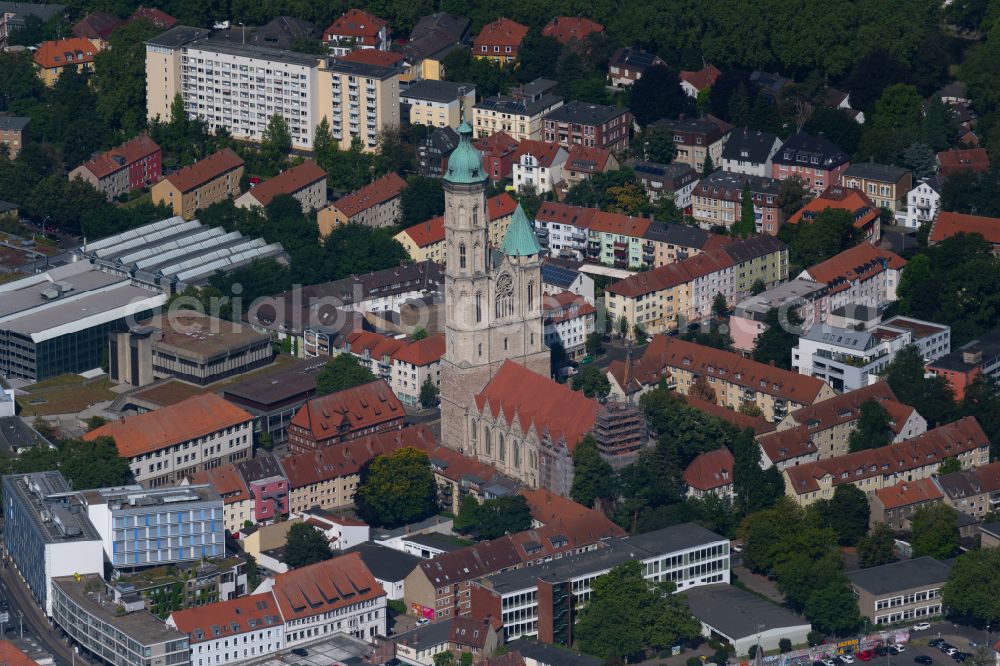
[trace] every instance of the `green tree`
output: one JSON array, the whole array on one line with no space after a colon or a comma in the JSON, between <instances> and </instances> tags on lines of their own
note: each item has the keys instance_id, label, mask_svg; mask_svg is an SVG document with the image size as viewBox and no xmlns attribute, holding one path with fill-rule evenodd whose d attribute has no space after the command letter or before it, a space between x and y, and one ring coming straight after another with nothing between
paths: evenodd
<instances>
[{"instance_id":1,"label":"green tree","mask_svg":"<svg viewBox=\"0 0 1000 666\"><path fill-rule=\"evenodd\" d=\"M715 171L715 166L713 162L710 154L706 151L706 155L702 165L701 174L704 178L708 176Z\"/></svg>"},{"instance_id":2,"label":"green tree","mask_svg":"<svg viewBox=\"0 0 1000 666\"><path fill-rule=\"evenodd\" d=\"M587 355L595 356L603 352L603 334L596 331L586 336L585 347Z\"/></svg>"},{"instance_id":3,"label":"green tree","mask_svg":"<svg viewBox=\"0 0 1000 666\"><path fill-rule=\"evenodd\" d=\"M866 123L866 127L862 140L862 151L883 162L896 161L906 148L922 138L923 100L915 86L903 83L886 86L876 103L874 115L870 123Z\"/></svg>"},{"instance_id":4,"label":"green tree","mask_svg":"<svg viewBox=\"0 0 1000 666\"><path fill-rule=\"evenodd\" d=\"M885 446L890 443L892 439L890 427L890 417L882 405L876 399L870 398L862 403L859 410L859 418L856 426L849 436L849 451L854 452Z\"/></svg>"},{"instance_id":5,"label":"green tree","mask_svg":"<svg viewBox=\"0 0 1000 666\"><path fill-rule=\"evenodd\" d=\"M803 207L807 196L807 192L804 183L799 177L794 176L781 181L779 200L786 220ZM782 229L792 225L784 225Z\"/></svg>"},{"instance_id":6,"label":"green tree","mask_svg":"<svg viewBox=\"0 0 1000 666\"><path fill-rule=\"evenodd\" d=\"M305 523L296 523L291 525L287 533L285 551L285 560L289 567L297 568L327 560L333 557L333 553L326 539L321 532L312 526Z\"/></svg>"},{"instance_id":7,"label":"green tree","mask_svg":"<svg viewBox=\"0 0 1000 666\"><path fill-rule=\"evenodd\" d=\"M643 75L632 87L630 102L630 108L637 122L642 128L661 118L674 118L683 113L690 113L693 109L692 99L680 87L678 72L663 66L655 66L646 70Z\"/></svg>"},{"instance_id":8,"label":"green tree","mask_svg":"<svg viewBox=\"0 0 1000 666\"><path fill-rule=\"evenodd\" d=\"M419 399L421 404L425 409L433 407L437 404L440 392L438 387L429 375L421 385Z\"/></svg>"},{"instance_id":9,"label":"green tree","mask_svg":"<svg viewBox=\"0 0 1000 666\"><path fill-rule=\"evenodd\" d=\"M276 113L271 116L263 133L259 153L261 161L267 170L267 175L278 172L285 162L291 150L292 143L291 133L287 121L282 115Z\"/></svg>"},{"instance_id":10,"label":"green tree","mask_svg":"<svg viewBox=\"0 0 1000 666\"><path fill-rule=\"evenodd\" d=\"M95 415L89 418L86 423L88 431L94 430L101 427L107 423L106 419L100 416Z\"/></svg>"},{"instance_id":11,"label":"green tree","mask_svg":"<svg viewBox=\"0 0 1000 666\"><path fill-rule=\"evenodd\" d=\"M570 492L570 497L576 502L587 507L594 507L597 500L609 500L614 498L615 489L614 484L614 472L610 465L599 453L596 442L591 434L587 434L574 448L572 455L574 465L573 481Z\"/></svg>"},{"instance_id":12,"label":"green tree","mask_svg":"<svg viewBox=\"0 0 1000 666\"><path fill-rule=\"evenodd\" d=\"M948 580L943 589L943 601L950 613L965 623L996 626L1000 621L1000 582L996 576L1000 562L1000 548L984 548L979 550L973 550L959 556L949 574Z\"/></svg>"},{"instance_id":13,"label":"green tree","mask_svg":"<svg viewBox=\"0 0 1000 666\"><path fill-rule=\"evenodd\" d=\"M343 353L328 361L317 377L317 383L316 394L321 396L371 382L377 379L367 368L362 367L354 355Z\"/></svg>"},{"instance_id":14,"label":"green tree","mask_svg":"<svg viewBox=\"0 0 1000 666\"><path fill-rule=\"evenodd\" d=\"M793 310L787 310L787 327L783 324L779 308L771 308L766 314L763 322L766 328L756 339L752 356L754 360L764 363L772 363L776 366L787 370L791 369L792 350L798 343L798 336L796 330L803 322Z\"/></svg>"},{"instance_id":15,"label":"green tree","mask_svg":"<svg viewBox=\"0 0 1000 666\"><path fill-rule=\"evenodd\" d=\"M326 280L336 280L353 275L376 271L412 262L403 246L394 237L393 229L387 228L374 229L365 225L352 223L336 226L324 240L323 246L326 268Z\"/></svg>"},{"instance_id":16,"label":"green tree","mask_svg":"<svg viewBox=\"0 0 1000 666\"><path fill-rule=\"evenodd\" d=\"M959 533L957 525L957 511L949 506L941 504L918 508L911 519L912 531L912 548L914 557L929 556L939 559L946 559L955 555L959 550Z\"/></svg>"},{"instance_id":17,"label":"green tree","mask_svg":"<svg viewBox=\"0 0 1000 666\"><path fill-rule=\"evenodd\" d=\"M752 283L750 291L751 296L755 296L760 294L764 292L767 288L766 283L762 279L758 278Z\"/></svg>"},{"instance_id":18,"label":"green tree","mask_svg":"<svg viewBox=\"0 0 1000 666\"><path fill-rule=\"evenodd\" d=\"M433 655L432 657L434 666L454 666L454 655L449 651L443 651Z\"/></svg>"},{"instance_id":19,"label":"green tree","mask_svg":"<svg viewBox=\"0 0 1000 666\"><path fill-rule=\"evenodd\" d=\"M725 296L720 292L714 296L711 309L713 316L717 319L728 319L729 307Z\"/></svg>"},{"instance_id":20,"label":"green tree","mask_svg":"<svg viewBox=\"0 0 1000 666\"><path fill-rule=\"evenodd\" d=\"M477 525L479 520L478 511L480 504L478 500L471 494L466 494L461 498L459 506L459 511L454 520L453 525L455 531L465 534L471 532Z\"/></svg>"},{"instance_id":21,"label":"green tree","mask_svg":"<svg viewBox=\"0 0 1000 666\"><path fill-rule=\"evenodd\" d=\"M925 377L923 359L918 349L911 345L900 350L885 371L885 379L901 403L912 406L919 414L925 418L929 426L934 427L951 419L955 410L951 389L943 377Z\"/></svg>"},{"instance_id":22,"label":"green tree","mask_svg":"<svg viewBox=\"0 0 1000 666\"><path fill-rule=\"evenodd\" d=\"M854 226L854 215L846 210L828 208L815 215L812 221L801 220L795 225L783 225L782 232L791 227L796 227L792 232L795 236L789 243L789 259L797 266L807 268L826 260L856 244L857 238L857 231Z\"/></svg>"},{"instance_id":23,"label":"green tree","mask_svg":"<svg viewBox=\"0 0 1000 666\"><path fill-rule=\"evenodd\" d=\"M966 387L960 408L961 416L972 416L976 418L991 443L990 459L995 460L1000 458L1000 385L996 380L981 375L976 377L972 383Z\"/></svg>"},{"instance_id":24,"label":"green tree","mask_svg":"<svg viewBox=\"0 0 1000 666\"><path fill-rule=\"evenodd\" d=\"M572 377L572 389L576 391L581 391L589 398L595 398L600 401L605 400L610 393L611 389L610 382L604 370L603 370L595 364L589 364Z\"/></svg>"},{"instance_id":25,"label":"green tree","mask_svg":"<svg viewBox=\"0 0 1000 666\"><path fill-rule=\"evenodd\" d=\"M483 500L475 510L473 514L475 521L470 527L466 527L465 531L470 532L480 539L491 540L510 534L530 529L532 522L529 506L525 498L521 495L513 495Z\"/></svg>"},{"instance_id":26,"label":"green tree","mask_svg":"<svg viewBox=\"0 0 1000 666\"><path fill-rule=\"evenodd\" d=\"M857 549L860 568L868 568L878 566L889 563L895 560L895 541L891 530L885 523L878 523L871 532L858 542Z\"/></svg>"},{"instance_id":27,"label":"green tree","mask_svg":"<svg viewBox=\"0 0 1000 666\"><path fill-rule=\"evenodd\" d=\"M855 546L866 535L870 519L870 508L865 493L852 484L841 484L836 487L833 497L829 501L813 503L810 508L816 507L813 513L818 514L820 523L830 528L837 536L840 545L847 546Z\"/></svg>"},{"instance_id":28,"label":"green tree","mask_svg":"<svg viewBox=\"0 0 1000 666\"><path fill-rule=\"evenodd\" d=\"M591 598L579 613L576 630L580 648L583 652L617 663L633 659L640 659L649 652L655 652L691 639L699 635L699 624L690 613L685 596L672 594L674 587L673 582L653 583L643 578L642 565L637 561L630 561L593 580Z\"/></svg>"},{"instance_id":29,"label":"green tree","mask_svg":"<svg viewBox=\"0 0 1000 666\"><path fill-rule=\"evenodd\" d=\"M127 24L116 30L109 39L109 47L98 52L94 57L94 73L91 80L97 99L97 113L112 131L121 131L125 136L133 136L145 127L146 83L145 70L146 48L144 42L159 33L159 29L144 20Z\"/></svg>"},{"instance_id":30,"label":"green tree","mask_svg":"<svg viewBox=\"0 0 1000 666\"><path fill-rule=\"evenodd\" d=\"M932 151L941 151L949 147L951 137L956 134L956 126L953 119L951 108L942 101L939 95L932 95L927 105L923 120L923 137Z\"/></svg>"},{"instance_id":31,"label":"green tree","mask_svg":"<svg viewBox=\"0 0 1000 666\"><path fill-rule=\"evenodd\" d=\"M318 55L325 55L329 54L329 47L320 40L304 36L297 36L291 41L290 50L299 53Z\"/></svg>"},{"instance_id":32,"label":"green tree","mask_svg":"<svg viewBox=\"0 0 1000 666\"><path fill-rule=\"evenodd\" d=\"M938 468L938 474L943 475L957 472L962 470L962 465L956 455L942 460Z\"/></svg>"},{"instance_id":33,"label":"green tree","mask_svg":"<svg viewBox=\"0 0 1000 666\"><path fill-rule=\"evenodd\" d=\"M805 131L814 136L822 135L849 154L855 154L860 146L862 126L843 110L825 107L821 107L814 110L809 120L804 127Z\"/></svg>"},{"instance_id":34,"label":"green tree","mask_svg":"<svg viewBox=\"0 0 1000 666\"><path fill-rule=\"evenodd\" d=\"M804 613L814 626L823 631L839 636L847 636L856 630L861 622L858 606L851 587L846 577L842 575L839 579L814 591L805 606Z\"/></svg>"},{"instance_id":35,"label":"green tree","mask_svg":"<svg viewBox=\"0 0 1000 666\"><path fill-rule=\"evenodd\" d=\"M749 180L745 182L741 195L741 213L739 221L733 225L730 231L731 235L736 238L748 238L752 236L756 233L756 221L752 197Z\"/></svg>"},{"instance_id":36,"label":"green tree","mask_svg":"<svg viewBox=\"0 0 1000 666\"><path fill-rule=\"evenodd\" d=\"M740 434L733 446L734 461L733 472L733 486L735 497L735 509L742 515L770 507L784 494L784 483L779 472L773 467L765 470L760 467L761 451L754 438L754 430L748 429Z\"/></svg>"},{"instance_id":37,"label":"green tree","mask_svg":"<svg viewBox=\"0 0 1000 666\"><path fill-rule=\"evenodd\" d=\"M914 179L924 178L933 174L936 167L936 153L931 147L924 143L920 142L915 142L908 146L903 152L900 160L902 165L912 170Z\"/></svg>"},{"instance_id":38,"label":"green tree","mask_svg":"<svg viewBox=\"0 0 1000 666\"><path fill-rule=\"evenodd\" d=\"M673 160L676 150L671 132L660 128L651 127L645 132L642 146L644 159L659 163L669 163Z\"/></svg>"},{"instance_id":39,"label":"green tree","mask_svg":"<svg viewBox=\"0 0 1000 666\"><path fill-rule=\"evenodd\" d=\"M378 456L362 468L361 477L355 496L355 502L359 516L371 525L393 528L426 518L437 511L437 489L429 459L425 452L406 446L390 454Z\"/></svg>"},{"instance_id":40,"label":"green tree","mask_svg":"<svg viewBox=\"0 0 1000 666\"><path fill-rule=\"evenodd\" d=\"M78 490L123 485L130 479L131 471L127 459L120 456L113 438L102 436L91 441L77 440L69 440L62 443L59 452L60 461L58 467L74 489Z\"/></svg>"},{"instance_id":41,"label":"green tree","mask_svg":"<svg viewBox=\"0 0 1000 666\"><path fill-rule=\"evenodd\" d=\"M418 327L411 336L412 341L419 341L427 338L429 334L426 329L422 327Z\"/></svg>"}]
</instances>

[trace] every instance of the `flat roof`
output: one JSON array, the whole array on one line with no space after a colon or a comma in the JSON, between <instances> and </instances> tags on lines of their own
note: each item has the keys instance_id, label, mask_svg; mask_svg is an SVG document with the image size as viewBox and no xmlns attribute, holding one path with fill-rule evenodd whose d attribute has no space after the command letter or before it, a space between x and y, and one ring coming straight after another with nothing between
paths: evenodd
<instances>
[{"instance_id":1,"label":"flat roof","mask_svg":"<svg viewBox=\"0 0 1000 666\"><path fill-rule=\"evenodd\" d=\"M734 586L725 583L702 586L696 586L684 591L691 613L701 622L733 641L757 635L763 631L811 626L809 621L772 602Z\"/></svg>"},{"instance_id":2,"label":"flat roof","mask_svg":"<svg viewBox=\"0 0 1000 666\"><path fill-rule=\"evenodd\" d=\"M343 551L347 553L358 552L365 564L376 579L392 582L401 581L423 562L422 558L403 551L370 542L365 542Z\"/></svg>"},{"instance_id":3,"label":"flat roof","mask_svg":"<svg viewBox=\"0 0 1000 666\"><path fill-rule=\"evenodd\" d=\"M921 339L950 330L949 326L898 315L882 322L880 326L896 328L907 330L911 332L914 339Z\"/></svg>"},{"instance_id":4,"label":"flat roof","mask_svg":"<svg viewBox=\"0 0 1000 666\"><path fill-rule=\"evenodd\" d=\"M173 311L168 315L159 315L140 323L140 326L154 325L160 332L160 339L156 341L154 346L159 349L166 349L179 356L197 359L202 362L207 362L218 357L225 356L247 347L269 342L271 336L255 331L250 325L228 321L193 311Z\"/></svg>"},{"instance_id":5,"label":"flat roof","mask_svg":"<svg viewBox=\"0 0 1000 666\"><path fill-rule=\"evenodd\" d=\"M307 67L318 67L320 61L326 56L306 54L293 51L247 44L236 43L229 41L220 34L219 36L209 36L198 39L186 45L187 49L194 49L274 62L280 62Z\"/></svg>"},{"instance_id":6,"label":"flat roof","mask_svg":"<svg viewBox=\"0 0 1000 666\"><path fill-rule=\"evenodd\" d=\"M145 610L118 615L119 605L106 593L106 584L102 577L96 574L84 574L78 582L74 576L54 577L51 582L83 609L111 627L122 632L143 646L150 646L173 641L187 640L187 635L171 628L164 622Z\"/></svg>"},{"instance_id":7,"label":"flat roof","mask_svg":"<svg viewBox=\"0 0 1000 666\"><path fill-rule=\"evenodd\" d=\"M339 631L317 642L306 644L308 655L304 656L295 655L294 658L275 652L267 659L255 662L257 666L289 666L290 660L297 666L329 666L333 664L346 664L351 666L361 663L360 658L372 652L372 647L366 642Z\"/></svg>"},{"instance_id":8,"label":"flat roof","mask_svg":"<svg viewBox=\"0 0 1000 666\"><path fill-rule=\"evenodd\" d=\"M599 666L604 663L602 659L588 655L582 654L565 647L541 642L537 640L522 638L506 645L509 652L517 652L526 657L546 666Z\"/></svg>"},{"instance_id":9,"label":"flat roof","mask_svg":"<svg viewBox=\"0 0 1000 666\"><path fill-rule=\"evenodd\" d=\"M207 29L199 28L181 25L177 25L163 33L146 41L147 45L165 48L177 48L198 39L206 37L212 32Z\"/></svg>"},{"instance_id":10,"label":"flat roof","mask_svg":"<svg viewBox=\"0 0 1000 666\"><path fill-rule=\"evenodd\" d=\"M323 358L302 360L283 370L259 376L255 376L224 389L223 397L245 407L248 402L266 409L270 406L276 405L305 396L311 397L315 392L316 380L320 370L326 365L327 360Z\"/></svg>"},{"instance_id":11,"label":"flat roof","mask_svg":"<svg viewBox=\"0 0 1000 666\"><path fill-rule=\"evenodd\" d=\"M788 282L782 283L757 295L749 297L737 305L735 311L738 316L745 316L745 313L764 315L771 309L795 302L827 289L827 286L805 278L797 278Z\"/></svg>"},{"instance_id":12,"label":"flat roof","mask_svg":"<svg viewBox=\"0 0 1000 666\"><path fill-rule=\"evenodd\" d=\"M140 485L87 490L80 492L88 505L107 504L112 511L123 511L132 510L147 511L154 508L177 507L193 503L214 502L222 505L222 498L209 484L198 484L147 490Z\"/></svg>"},{"instance_id":13,"label":"flat roof","mask_svg":"<svg viewBox=\"0 0 1000 666\"><path fill-rule=\"evenodd\" d=\"M466 545L459 544L454 537L444 534L436 532L429 532L417 534L403 538L403 541L410 542L430 548L448 552L459 550L466 547Z\"/></svg>"},{"instance_id":14,"label":"flat roof","mask_svg":"<svg viewBox=\"0 0 1000 666\"><path fill-rule=\"evenodd\" d=\"M353 61L345 61L334 58L330 58L328 67L330 71L338 73L378 79L383 80L391 77L399 73L399 69L392 67L386 67Z\"/></svg>"},{"instance_id":15,"label":"flat roof","mask_svg":"<svg viewBox=\"0 0 1000 666\"><path fill-rule=\"evenodd\" d=\"M475 92L475 84L425 79L409 86L405 91L401 91L399 96L401 100L410 99L427 100L444 103L456 100L462 95Z\"/></svg>"},{"instance_id":16,"label":"flat roof","mask_svg":"<svg viewBox=\"0 0 1000 666\"><path fill-rule=\"evenodd\" d=\"M56 471L50 471L4 476L8 487L19 499L22 505L29 509L29 515L37 532L49 543L64 543L78 541L101 541L100 536L89 520L86 510L79 498L71 493L71 489L62 474ZM49 520L42 520L43 511L50 516Z\"/></svg>"},{"instance_id":17,"label":"flat roof","mask_svg":"<svg viewBox=\"0 0 1000 666\"><path fill-rule=\"evenodd\" d=\"M942 584L947 581L952 565L927 556L908 560L904 560L871 568L845 572L847 576L855 586L877 596L929 585Z\"/></svg>"}]
</instances>

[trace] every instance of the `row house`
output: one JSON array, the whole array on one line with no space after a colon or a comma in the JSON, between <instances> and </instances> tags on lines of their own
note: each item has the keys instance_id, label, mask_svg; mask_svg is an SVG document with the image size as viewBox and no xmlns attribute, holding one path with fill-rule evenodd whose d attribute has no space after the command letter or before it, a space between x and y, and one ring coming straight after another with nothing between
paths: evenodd
<instances>
[{"instance_id":1,"label":"row house","mask_svg":"<svg viewBox=\"0 0 1000 666\"><path fill-rule=\"evenodd\" d=\"M778 152L773 156L771 177L780 180L796 177L802 181L807 190L817 196L829 187L838 183L850 164L850 156L823 136L814 137L800 130L783 144Z\"/></svg>"},{"instance_id":2,"label":"row house","mask_svg":"<svg viewBox=\"0 0 1000 666\"><path fill-rule=\"evenodd\" d=\"M135 189L148 186L160 180L162 173L161 149L148 135L143 134L113 149L96 155L69 173L69 180L80 179L91 184L94 188L103 193L109 200L113 200Z\"/></svg>"},{"instance_id":3,"label":"row house","mask_svg":"<svg viewBox=\"0 0 1000 666\"><path fill-rule=\"evenodd\" d=\"M788 467L783 472L787 495L803 507L821 499L831 499L837 485L850 483L870 496L880 489L902 482L911 482L934 475L944 460L956 458L964 470L989 463L989 440L974 417L967 417L928 431L914 438L882 447Z\"/></svg>"},{"instance_id":4,"label":"row house","mask_svg":"<svg viewBox=\"0 0 1000 666\"><path fill-rule=\"evenodd\" d=\"M529 190L537 194L542 194L553 191L555 185L563 181L563 175L568 156L567 150L557 144L531 140L522 140L519 146L516 158L512 165L513 185L517 191Z\"/></svg>"},{"instance_id":5,"label":"row house","mask_svg":"<svg viewBox=\"0 0 1000 666\"><path fill-rule=\"evenodd\" d=\"M544 342L550 348L557 344L561 346L569 359L577 359L586 355L586 342L589 335L595 332L597 309L576 294L566 291L546 297L543 301Z\"/></svg>"},{"instance_id":6,"label":"row house","mask_svg":"<svg viewBox=\"0 0 1000 666\"><path fill-rule=\"evenodd\" d=\"M666 62L654 54L648 53L639 49L628 47L622 47L615 51L609 61L608 74L608 80L611 85L618 88L630 87L643 76L646 70L656 66L666 66Z\"/></svg>"},{"instance_id":7,"label":"row house","mask_svg":"<svg viewBox=\"0 0 1000 666\"><path fill-rule=\"evenodd\" d=\"M692 194L701 174L688 164L678 163L664 164L631 158L626 161L626 166L633 170L636 178L642 186L650 200L654 204L662 197L672 197L676 208L680 211L686 211L692 206Z\"/></svg>"},{"instance_id":8,"label":"row house","mask_svg":"<svg viewBox=\"0 0 1000 666\"><path fill-rule=\"evenodd\" d=\"M590 148L596 147L612 151L620 151L628 146L632 116L627 107L618 107L582 102L574 100L563 105L547 114L543 120L543 135L545 141L557 143L568 150L575 145L579 145Z\"/></svg>"},{"instance_id":9,"label":"row house","mask_svg":"<svg viewBox=\"0 0 1000 666\"><path fill-rule=\"evenodd\" d=\"M404 405L429 407L432 405L422 405L421 398L422 387L428 381L439 390L441 382L441 360L445 351L445 342L444 333L437 333L407 344L393 354L392 377L391 385L395 394Z\"/></svg>"},{"instance_id":10,"label":"row house","mask_svg":"<svg viewBox=\"0 0 1000 666\"><path fill-rule=\"evenodd\" d=\"M556 85L555 81L540 78L528 83L514 88L509 95L499 95L485 98L472 108L472 122L476 138L484 138L499 132L504 132L516 141L539 140L543 137L543 119L547 114L563 105L563 98L552 93Z\"/></svg>"},{"instance_id":11,"label":"row house","mask_svg":"<svg viewBox=\"0 0 1000 666\"><path fill-rule=\"evenodd\" d=\"M722 152L721 170L731 173L770 178L772 174L772 159L781 147L781 141L776 135L758 130L754 131L745 128L741 130L735 130L730 133Z\"/></svg>"},{"instance_id":12,"label":"row house","mask_svg":"<svg viewBox=\"0 0 1000 666\"><path fill-rule=\"evenodd\" d=\"M293 417L288 427L289 451L299 453L355 439L367 435L390 430L397 430L402 427L405 415L402 405L384 380L380 379L313 399L306 402Z\"/></svg>"},{"instance_id":13,"label":"row house","mask_svg":"<svg viewBox=\"0 0 1000 666\"><path fill-rule=\"evenodd\" d=\"M870 522L872 526L879 524L887 525L894 533L910 529L912 517L919 509L943 503L944 496L934 477L929 477L910 482L902 482L876 490L870 498Z\"/></svg>"},{"instance_id":14,"label":"row house","mask_svg":"<svg viewBox=\"0 0 1000 666\"><path fill-rule=\"evenodd\" d=\"M528 27L507 18L503 17L485 25L473 41L472 48L472 54L474 58L488 60L503 65L516 63L521 44L528 33Z\"/></svg>"},{"instance_id":15,"label":"row house","mask_svg":"<svg viewBox=\"0 0 1000 666\"><path fill-rule=\"evenodd\" d=\"M243 208L251 208L255 207L266 208L276 196L285 195L291 196L299 202L305 215L327 205L327 173L313 161L309 160L294 166L267 180L258 184L236 199L235 206Z\"/></svg>"},{"instance_id":16,"label":"row house","mask_svg":"<svg viewBox=\"0 0 1000 666\"><path fill-rule=\"evenodd\" d=\"M335 20L323 33L322 39L329 49L331 54L337 56L343 56L357 49L373 49L383 51L388 51L391 45L390 34L388 22L383 19L353 7Z\"/></svg>"},{"instance_id":17,"label":"row house","mask_svg":"<svg viewBox=\"0 0 1000 666\"><path fill-rule=\"evenodd\" d=\"M231 149L227 147L191 165L176 171L154 185L151 190L153 204L165 204L171 208L174 215L178 215L186 219L192 219L197 211L214 204L236 196L240 193L240 182L244 172L244 161Z\"/></svg>"},{"instance_id":18,"label":"row house","mask_svg":"<svg viewBox=\"0 0 1000 666\"><path fill-rule=\"evenodd\" d=\"M784 216L781 205L781 182L757 176L730 173L723 171L716 171L698 182L692 194L692 216L704 229L720 226L729 229L741 220L744 189L748 187L753 204L754 218L756 233L776 236L782 224Z\"/></svg>"},{"instance_id":19,"label":"row house","mask_svg":"<svg viewBox=\"0 0 1000 666\"><path fill-rule=\"evenodd\" d=\"M843 173L840 184L847 188L863 192L877 207L892 212L894 217L899 218L905 217L907 208L907 197L912 188L912 171L893 165L877 164L873 162L851 164Z\"/></svg>"},{"instance_id":20,"label":"row house","mask_svg":"<svg viewBox=\"0 0 1000 666\"><path fill-rule=\"evenodd\" d=\"M327 236L337 226L354 223L372 227L387 227L396 225L401 215L401 194L408 184L397 173L391 172L386 175L336 201L319 211L317 218L321 238Z\"/></svg>"},{"instance_id":21,"label":"row house","mask_svg":"<svg viewBox=\"0 0 1000 666\"><path fill-rule=\"evenodd\" d=\"M588 229L587 250L587 261L622 268L638 268L653 262L653 247L643 237L652 223L651 219L601 211L597 211L592 218Z\"/></svg>"},{"instance_id":22,"label":"row house","mask_svg":"<svg viewBox=\"0 0 1000 666\"><path fill-rule=\"evenodd\" d=\"M980 523L987 514L996 512L1000 506L1000 462L994 462L977 467L935 477L934 481L942 493L944 502L956 510L973 518Z\"/></svg>"},{"instance_id":23,"label":"row house","mask_svg":"<svg viewBox=\"0 0 1000 666\"><path fill-rule=\"evenodd\" d=\"M272 594L267 592L175 611L166 619L166 625L188 636L191 666L211 666L236 663L269 656L284 649L284 625L276 602Z\"/></svg>"},{"instance_id":24,"label":"row house","mask_svg":"<svg viewBox=\"0 0 1000 666\"><path fill-rule=\"evenodd\" d=\"M829 311L848 305L864 305L876 310L896 300L896 291L902 269L907 263L903 258L888 250L878 248L869 243L862 242L817 265L805 269L798 277L808 279L828 286Z\"/></svg>"},{"instance_id":25,"label":"row house","mask_svg":"<svg viewBox=\"0 0 1000 666\"><path fill-rule=\"evenodd\" d=\"M258 454L254 459L242 461L237 464L237 468L246 485L253 500L253 512L254 522L258 524L281 519L290 514L289 487L287 477L279 459L271 455Z\"/></svg>"},{"instance_id":26,"label":"row house","mask_svg":"<svg viewBox=\"0 0 1000 666\"><path fill-rule=\"evenodd\" d=\"M552 257L562 257L582 261L587 255L587 242L590 225L598 209L571 205L557 202L543 201L536 213L534 223L535 232L543 251L547 251Z\"/></svg>"},{"instance_id":27,"label":"row house","mask_svg":"<svg viewBox=\"0 0 1000 666\"><path fill-rule=\"evenodd\" d=\"M653 128L668 132L673 140L676 152L673 162L685 164L697 170L702 170L708 158L714 166L721 163L723 148L732 129L731 125L710 115L699 119L694 119L682 117L678 119L660 119L651 124Z\"/></svg>"},{"instance_id":28,"label":"row house","mask_svg":"<svg viewBox=\"0 0 1000 666\"><path fill-rule=\"evenodd\" d=\"M346 336L340 349L340 353L349 354L355 358L361 366L369 370L371 374L387 382L391 382L393 358L396 352L406 345L406 341L402 339L397 339L369 331L362 330L351 333Z\"/></svg>"},{"instance_id":29,"label":"row house","mask_svg":"<svg viewBox=\"0 0 1000 666\"><path fill-rule=\"evenodd\" d=\"M852 215L859 238L873 244L878 244L881 237L881 209L862 191L840 186L831 186L807 203L787 220L789 224L798 224L802 222L810 222L827 210L843 210Z\"/></svg>"}]
</instances>

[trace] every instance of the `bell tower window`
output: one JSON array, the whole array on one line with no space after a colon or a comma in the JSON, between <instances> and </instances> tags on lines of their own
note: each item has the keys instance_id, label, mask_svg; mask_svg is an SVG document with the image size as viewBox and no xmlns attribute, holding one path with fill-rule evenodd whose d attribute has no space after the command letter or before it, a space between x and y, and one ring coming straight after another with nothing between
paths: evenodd
<instances>
[{"instance_id":1,"label":"bell tower window","mask_svg":"<svg viewBox=\"0 0 1000 666\"><path fill-rule=\"evenodd\" d=\"M459 262L460 268L465 269L467 264L467 259L466 246L463 242L459 246Z\"/></svg>"}]
</instances>

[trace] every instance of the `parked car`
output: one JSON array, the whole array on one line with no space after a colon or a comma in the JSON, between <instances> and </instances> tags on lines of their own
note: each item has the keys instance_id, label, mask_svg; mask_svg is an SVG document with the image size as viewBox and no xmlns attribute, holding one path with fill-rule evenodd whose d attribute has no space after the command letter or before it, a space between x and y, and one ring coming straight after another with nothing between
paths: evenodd
<instances>
[{"instance_id":1,"label":"parked car","mask_svg":"<svg viewBox=\"0 0 1000 666\"><path fill-rule=\"evenodd\" d=\"M959 650L953 646L943 647L942 651L946 653L949 656L953 656L959 653Z\"/></svg>"},{"instance_id":2,"label":"parked car","mask_svg":"<svg viewBox=\"0 0 1000 666\"><path fill-rule=\"evenodd\" d=\"M836 656L832 658L833 663L837 666L845 666L845 662L843 660L840 656Z\"/></svg>"},{"instance_id":3,"label":"parked car","mask_svg":"<svg viewBox=\"0 0 1000 666\"><path fill-rule=\"evenodd\" d=\"M871 660L875 654L870 650L864 650L856 653L856 657L863 662L867 662Z\"/></svg>"},{"instance_id":4,"label":"parked car","mask_svg":"<svg viewBox=\"0 0 1000 666\"><path fill-rule=\"evenodd\" d=\"M826 658L822 659L822 664L824 664L824 666L836 666L835 662L830 658Z\"/></svg>"},{"instance_id":5,"label":"parked car","mask_svg":"<svg viewBox=\"0 0 1000 666\"><path fill-rule=\"evenodd\" d=\"M919 655L914 658L915 663L921 664L925 666L930 666L933 662L930 656L923 655Z\"/></svg>"},{"instance_id":6,"label":"parked car","mask_svg":"<svg viewBox=\"0 0 1000 666\"><path fill-rule=\"evenodd\" d=\"M886 656L889 652L888 648L883 645L878 645L874 650L876 655L881 656Z\"/></svg>"},{"instance_id":7,"label":"parked car","mask_svg":"<svg viewBox=\"0 0 1000 666\"><path fill-rule=\"evenodd\" d=\"M844 663L849 664L853 664L855 661L854 657L850 654L846 653L842 655L841 654L841 658Z\"/></svg>"},{"instance_id":8,"label":"parked car","mask_svg":"<svg viewBox=\"0 0 1000 666\"><path fill-rule=\"evenodd\" d=\"M423 626L429 624L430 620L426 618L420 618L416 620L416 626Z\"/></svg>"},{"instance_id":9,"label":"parked car","mask_svg":"<svg viewBox=\"0 0 1000 666\"><path fill-rule=\"evenodd\" d=\"M304 648L292 648L291 653L301 657L305 657L309 655L309 651Z\"/></svg>"},{"instance_id":10,"label":"parked car","mask_svg":"<svg viewBox=\"0 0 1000 666\"><path fill-rule=\"evenodd\" d=\"M946 642L944 639L936 638L931 640L928 644L931 647L938 648Z\"/></svg>"},{"instance_id":11,"label":"parked car","mask_svg":"<svg viewBox=\"0 0 1000 666\"><path fill-rule=\"evenodd\" d=\"M901 643L897 643L890 647L897 649L897 653L901 653L905 652L905 647L906 646Z\"/></svg>"},{"instance_id":12,"label":"parked car","mask_svg":"<svg viewBox=\"0 0 1000 666\"><path fill-rule=\"evenodd\" d=\"M913 631L922 631L926 630L930 628L930 623L926 622L921 622L913 625Z\"/></svg>"}]
</instances>

